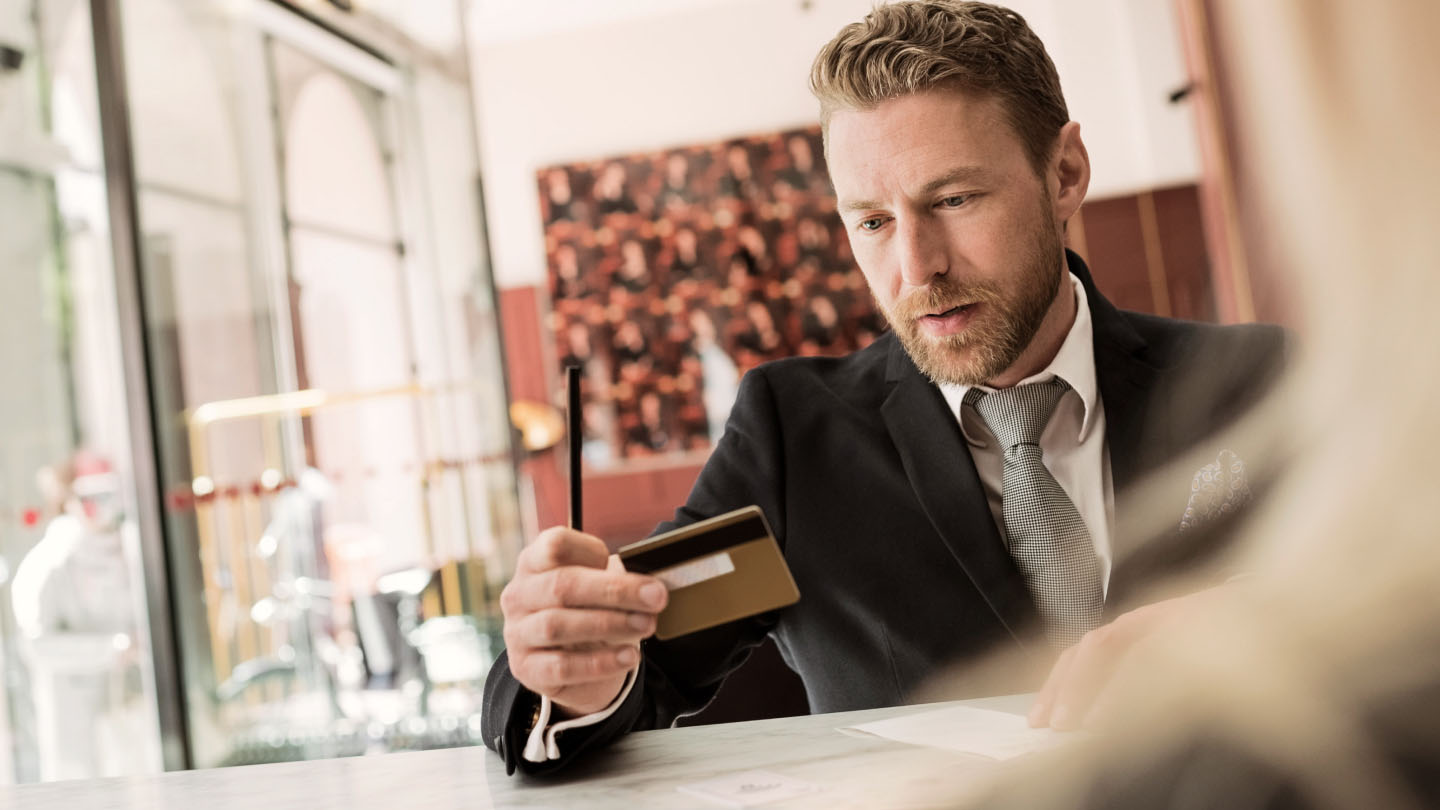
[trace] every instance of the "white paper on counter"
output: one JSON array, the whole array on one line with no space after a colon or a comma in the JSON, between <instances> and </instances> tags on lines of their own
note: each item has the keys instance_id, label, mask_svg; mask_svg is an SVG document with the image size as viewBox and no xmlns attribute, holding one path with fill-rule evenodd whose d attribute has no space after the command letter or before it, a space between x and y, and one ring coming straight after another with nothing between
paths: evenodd
<instances>
[{"instance_id":1,"label":"white paper on counter","mask_svg":"<svg viewBox=\"0 0 1440 810\"><path fill-rule=\"evenodd\" d=\"M1075 733L1060 733L1048 728L1031 728L1024 716L1004 712L956 706L837 729L843 733L864 736L874 736L909 744L939 748L1002 760L1055 747L1080 736Z\"/></svg>"}]
</instances>

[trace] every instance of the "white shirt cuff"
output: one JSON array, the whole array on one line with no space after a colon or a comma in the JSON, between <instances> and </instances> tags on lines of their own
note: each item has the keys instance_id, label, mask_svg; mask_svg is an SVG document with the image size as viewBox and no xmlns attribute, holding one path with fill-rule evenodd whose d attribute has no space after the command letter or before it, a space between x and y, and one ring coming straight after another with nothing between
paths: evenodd
<instances>
[{"instance_id":1,"label":"white shirt cuff","mask_svg":"<svg viewBox=\"0 0 1440 810\"><path fill-rule=\"evenodd\" d=\"M553 706L549 697L541 696L539 716L528 738L523 754L524 760L536 763L559 759L560 755L555 736L561 731L592 725L604 720L614 713L626 699L637 680L638 667L629 671L619 694L612 703L600 711L549 725Z\"/></svg>"}]
</instances>

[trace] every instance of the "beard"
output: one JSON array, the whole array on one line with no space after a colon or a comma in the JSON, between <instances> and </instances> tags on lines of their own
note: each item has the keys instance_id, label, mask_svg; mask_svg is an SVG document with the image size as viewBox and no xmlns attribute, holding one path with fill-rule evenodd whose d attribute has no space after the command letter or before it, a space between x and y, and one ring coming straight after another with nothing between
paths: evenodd
<instances>
[{"instance_id":1,"label":"beard","mask_svg":"<svg viewBox=\"0 0 1440 810\"><path fill-rule=\"evenodd\" d=\"M1013 273L1002 282L964 282L949 274L936 276L929 285L916 291L882 311L904 348L921 372L934 383L970 386L980 385L997 376L1013 365L1034 337L1055 297L1063 276L1056 272L1055 260L1063 249L1048 208L1043 225ZM962 305L978 305L980 310L960 334L936 337L923 333L918 319Z\"/></svg>"}]
</instances>

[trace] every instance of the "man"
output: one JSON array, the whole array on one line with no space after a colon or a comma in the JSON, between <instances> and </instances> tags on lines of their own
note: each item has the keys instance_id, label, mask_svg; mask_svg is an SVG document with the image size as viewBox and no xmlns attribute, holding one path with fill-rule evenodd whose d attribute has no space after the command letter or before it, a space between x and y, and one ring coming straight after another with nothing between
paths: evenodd
<instances>
[{"instance_id":1,"label":"man","mask_svg":"<svg viewBox=\"0 0 1440 810\"><path fill-rule=\"evenodd\" d=\"M817 56L810 82L820 102L830 170L853 252L892 331L867 348L844 358L794 358L762 366L745 377L725 433L686 503L663 531L754 503L767 514L803 597L793 607L662 643L649 638L667 595L657 580L625 572L598 538L552 528L523 552L504 598L507 650L486 685L485 738L513 765L545 771L630 730L661 727L702 707L767 634L804 681L812 710L826 712L900 704L943 665L1022 648L1047 665L1067 645L1031 721L1066 727L1102 667L1094 652L1152 630L1171 607L1154 605L1105 624L1157 570L1113 553L1114 494L1236 413L1279 354L1280 336L1274 329L1211 327L1116 311L1097 291L1082 260L1062 249L1065 224L1080 208L1090 179L1087 153L1044 48L1018 15L990 5L933 0L884 6L839 33ZM972 675L970 694L1027 691L1036 684L1025 669ZM1178 545L1164 564L1195 556Z\"/></svg>"}]
</instances>

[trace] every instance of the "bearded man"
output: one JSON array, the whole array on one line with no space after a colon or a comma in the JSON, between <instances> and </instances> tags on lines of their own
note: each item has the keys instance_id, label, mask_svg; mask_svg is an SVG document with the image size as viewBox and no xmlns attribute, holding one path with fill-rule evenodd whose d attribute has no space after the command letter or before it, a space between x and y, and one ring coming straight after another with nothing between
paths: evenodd
<instances>
[{"instance_id":1,"label":"bearded man","mask_svg":"<svg viewBox=\"0 0 1440 810\"><path fill-rule=\"evenodd\" d=\"M820 102L829 168L853 253L892 330L849 357L781 359L746 374L722 439L668 530L752 504L764 510L803 597L796 605L664 642L649 638L668 595L657 579L624 571L599 538L561 528L545 531L524 551L502 601L507 649L486 683L486 743L527 772L546 772L631 730L665 727L706 705L729 674L769 635L802 679L813 712L831 712L902 704L941 669L1007 650L1025 664L971 671L957 696L1030 692L1050 670L1031 722L1062 727L1075 723L1107 650L1161 626L1168 607L1137 607L1132 595L1169 568L1196 558L1186 543L1159 544L1164 554L1116 555L1117 493L1240 413L1277 367L1284 340L1278 328L1208 326L1119 311L1100 295L1083 260L1063 247L1065 227L1084 201L1091 170L1078 123L1070 121L1053 63L1019 14L987 4L934 0L883 5L839 33L815 59L810 84Z\"/></svg>"}]
</instances>

